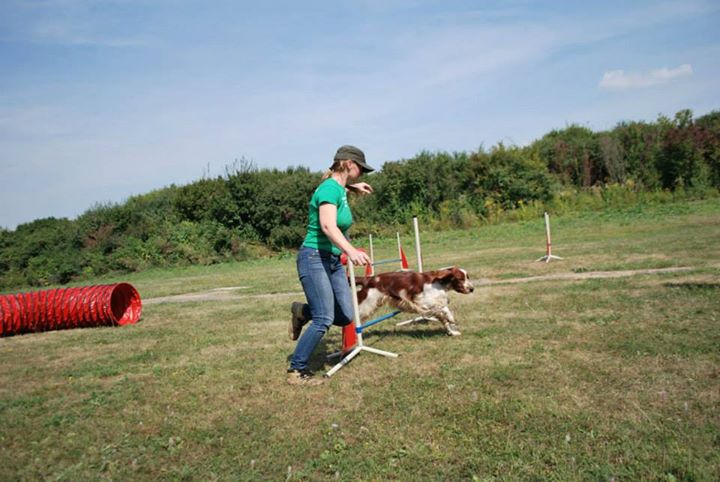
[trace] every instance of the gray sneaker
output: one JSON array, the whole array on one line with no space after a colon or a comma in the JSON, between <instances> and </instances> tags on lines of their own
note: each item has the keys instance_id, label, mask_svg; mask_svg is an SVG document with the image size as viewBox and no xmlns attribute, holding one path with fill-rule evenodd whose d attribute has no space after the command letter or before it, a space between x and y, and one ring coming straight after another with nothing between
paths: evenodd
<instances>
[{"instance_id":1,"label":"gray sneaker","mask_svg":"<svg viewBox=\"0 0 720 482\"><path fill-rule=\"evenodd\" d=\"M304 303L298 302L293 302L291 306L291 319L288 328L288 332L290 339L294 341L298 339L300 335L302 328L307 321L303 315L303 311Z\"/></svg>"},{"instance_id":2,"label":"gray sneaker","mask_svg":"<svg viewBox=\"0 0 720 482\"><path fill-rule=\"evenodd\" d=\"M315 378L312 372L308 370L299 370L289 369L287 373L287 382L292 385L296 385L315 386L320 385L324 383L324 378Z\"/></svg>"}]
</instances>

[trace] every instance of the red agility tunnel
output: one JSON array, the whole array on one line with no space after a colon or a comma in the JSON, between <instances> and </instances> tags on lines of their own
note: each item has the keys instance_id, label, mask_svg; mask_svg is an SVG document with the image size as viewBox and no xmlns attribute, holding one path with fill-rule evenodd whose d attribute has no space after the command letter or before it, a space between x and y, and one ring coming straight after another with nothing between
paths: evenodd
<instances>
[{"instance_id":1,"label":"red agility tunnel","mask_svg":"<svg viewBox=\"0 0 720 482\"><path fill-rule=\"evenodd\" d=\"M0 336L9 336L24 333L87 327L135 324L140 319L142 308L142 304L139 292L131 285L126 283L75 288L56 289L26 293L0 295Z\"/></svg>"}]
</instances>

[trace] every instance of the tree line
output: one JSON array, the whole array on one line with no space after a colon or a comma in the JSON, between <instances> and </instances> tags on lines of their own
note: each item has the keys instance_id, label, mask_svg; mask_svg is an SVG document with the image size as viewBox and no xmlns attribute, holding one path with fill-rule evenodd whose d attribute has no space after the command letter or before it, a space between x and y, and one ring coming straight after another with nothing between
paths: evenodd
<instances>
[{"instance_id":1,"label":"tree line","mask_svg":"<svg viewBox=\"0 0 720 482\"><path fill-rule=\"evenodd\" d=\"M716 196L720 187L720 110L695 118L690 110L682 110L672 118L661 116L654 122L621 122L611 130L596 132L576 124L553 131L525 147L499 145L470 152L422 152L409 159L386 162L379 171L366 176L375 189L375 195L351 199L356 220L355 233L378 232L407 224L412 215L420 215L426 223L447 226L461 226L494 221L506 213L519 213L531 206L533 215L549 205L578 198L589 192L602 201L622 191L626 200L638 199L632 193L683 193L687 196ZM0 229L0 288L56 285L115 272L131 272L156 267L214 263L252 258L300 246L307 221L307 204L322 175L306 168L258 169L253 162L242 159L227 167L224 175L202 179L183 186L171 186L131 198L120 204L97 204L75 219L44 218L20 225L14 230Z\"/></svg>"}]
</instances>

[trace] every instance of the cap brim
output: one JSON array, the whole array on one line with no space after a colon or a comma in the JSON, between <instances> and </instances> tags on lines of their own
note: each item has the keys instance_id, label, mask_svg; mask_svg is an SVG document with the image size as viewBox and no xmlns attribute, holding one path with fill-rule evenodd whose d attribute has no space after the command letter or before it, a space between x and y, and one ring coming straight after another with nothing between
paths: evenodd
<instances>
[{"instance_id":1,"label":"cap brim","mask_svg":"<svg viewBox=\"0 0 720 482\"><path fill-rule=\"evenodd\" d=\"M374 168L370 167L367 163L356 161L355 161L361 168L362 172L364 173L368 173L374 171Z\"/></svg>"}]
</instances>

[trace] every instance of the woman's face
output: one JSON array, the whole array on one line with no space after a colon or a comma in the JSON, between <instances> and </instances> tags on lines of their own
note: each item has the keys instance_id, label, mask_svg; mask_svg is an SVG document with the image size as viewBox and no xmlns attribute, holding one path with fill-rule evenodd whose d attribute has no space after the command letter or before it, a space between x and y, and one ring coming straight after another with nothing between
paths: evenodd
<instances>
[{"instance_id":1,"label":"woman's face","mask_svg":"<svg viewBox=\"0 0 720 482\"><path fill-rule=\"evenodd\" d=\"M351 165L349 173L349 177L352 179L358 179L362 174L362 168L357 163L353 161Z\"/></svg>"}]
</instances>

